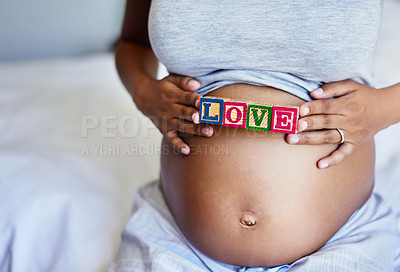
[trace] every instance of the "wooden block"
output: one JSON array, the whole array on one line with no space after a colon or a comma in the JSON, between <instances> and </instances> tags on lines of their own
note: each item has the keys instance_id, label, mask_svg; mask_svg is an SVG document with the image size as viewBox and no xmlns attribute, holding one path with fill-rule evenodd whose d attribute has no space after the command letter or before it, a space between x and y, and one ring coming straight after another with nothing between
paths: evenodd
<instances>
[{"instance_id":1,"label":"wooden block","mask_svg":"<svg viewBox=\"0 0 400 272\"><path fill-rule=\"evenodd\" d=\"M225 101L224 104L224 112L223 125L229 127L235 127L246 128L247 114L247 104L242 102L236 102L228 101L230 102Z\"/></svg>"},{"instance_id":2,"label":"wooden block","mask_svg":"<svg viewBox=\"0 0 400 272\"><path fill-rule=\"evenodd\" d=\"M271 131L272 107L248 104L247 117L247 121L246 128L248 129L266 131Z\"/></svg>"},{"instance_id":3,"label":"wooden block","mask_svg":"<svg viewBox=\"0 0 400 272\"><path fill-rule=\"evenodd\" d=\"M295 134L297 131L298 109L297 107L286 107L274 106L272 109L272 120L271 131L276 132L292 134Z\"/></svg>"},{"instance_id":4,"label":"wooden block","mask_svg":"<svg viewBox=\"0 0 400 272\"><path fill-rule=\"evenodd\" d=\"M204 97L200 99L199 120L201 123L205 123L223 125L229 127L237 127L258 130L293 134L297 132L297 121L299 117L299 107L273 106L275 105L258 105L253 102L217 97Z\"/></svg>"},{"instance_id":5,"label":"wooden block","mask_svg":"<svg viewBox=\"0 0 400 272\"><path fill-rule=\"evenodd\" d=\"M224 99L204 97L200 99L199 118L199 122L201 123L218 124L222 126L223 122Z\"/></svg>"}]
</instances>

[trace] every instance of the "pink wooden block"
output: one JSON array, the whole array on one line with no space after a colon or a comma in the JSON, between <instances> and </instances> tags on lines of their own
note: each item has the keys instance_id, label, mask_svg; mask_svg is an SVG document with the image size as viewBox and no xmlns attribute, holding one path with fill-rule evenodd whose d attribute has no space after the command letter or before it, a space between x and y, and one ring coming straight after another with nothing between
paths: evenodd
<instances>
[{"instance_id":1,"label":"pink wooden block","mask_svg":"<svg viewBox=\"0 0 400 272\"><path fill-rule=\"evenodd\" d=\"M272 112L272 120L271 131L276 132L292 134L296 134L297 130L298 108L278 107L273 107Z\"/></svg>"},{"instance_id":2,"label":"pink wooden block","mask_svg":"<svg viewBox=\"0 0 400 272\"><path fill-rule=\"evenodd\" d=\"M235 127L246 128L247 114L247 105L246 103L226 101L224 104L224 116L223 125L229 127Z\"/></svg>"}]
</instances>

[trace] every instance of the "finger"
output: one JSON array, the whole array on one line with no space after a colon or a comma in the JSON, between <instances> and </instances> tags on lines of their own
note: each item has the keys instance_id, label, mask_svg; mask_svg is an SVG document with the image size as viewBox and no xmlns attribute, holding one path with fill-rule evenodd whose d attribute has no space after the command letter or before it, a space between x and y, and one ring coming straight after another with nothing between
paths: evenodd
<instances>
[{"instance_id":1,"label":"finger","mask_svg":"<svg viewBox=\"0 0 400 272\"><path fill-rule=\"evenodd\" d=\"M197 125L192 122L180 119L174 118L170 120L170 129L178 131L183 133L202 136L209 137L213 136L213 127L209 125L203 124Z\"/></svg>"},{"instance_id":2,"label":"finger","mask_svg":"<svg viewBox=\"0 0 400 272\"><path fill-rule=\"evenodd\" d=\"M345 117L341 115L335 115L331 114L327 115L326 114L322 115L314 115L308 116L301 118L298 122L298 130L299 132L307 130L312 130L331 129L342 128L343 125L345 121Z\"/></svg>"},{"instance_id":3,"label":"finger","mask_svg":"<svg viewBox=\"0 0 400 272\"><path fill-rule=\"evenodd\" d=\"M333 152L328 156L320 160L317 164L318 168L322 169L325 168L336 165L343 161L346 158L352 154L356 148L355 145L347 142L346 142L341 145L340 145L338 149Z\"/></svg>"},{"instance_id":4,"label":"finger","mask_svg":"<svg viewBox=\"0 0 400 272\"><path fill-rule=\"evenodd\" d=\"M191 91L191 92L195 91L200 88L200 83L196 80L190 77L182 76L173 74L168 77L170 80L172 82L177 86L182 89L187 91Z\"/></svg>"},{"instance_id":5,"label":"finger","mask_svg":"<svg viewBox=\"0 0 400 272\"><path fill-rule=\"evenodd\" d=\"M174 103L173 108L172 116L179 119L182 119L193 122L198 124L199 119L198 116L198 111L196 108L182 105L178 104L175 104Z\"/></svg>"},{"instance_id":6,"label":"finger","mask_svg":"<svg viewBox=\"0 0 400 272\"><path fill-rule=\"evenodd\" d=\"M337 100L316 100L309 102L305 103L300 106L300 116L303 117L308 115L317 114L337 114L341 112L340 109L340 103L337 102Z\"/></svg>"},{"instance_id":7,"label":"finger","mask_svg":"<svg viewBox=\"0 0 400 272\"><path fill-rule=\"evenodd\" d=\"M328 99L330 98L342 96L352 92L357 89L358 85L359 84L351 80L343 80L345 81L341 81L329 83L323 85L319 88L315 90L310 93L313 98L318 99Z\"/></svg>"},{"instance_id":8,"label":"finger","mask_svg":"<svg viewBox=\"0 0 400 272\"><path fill-rule=\"evenodd\" d=\"M309 145L332 144L338 144L341 140L341 136L337 130L335 129L336 130L329 129L331 130L316 131L299 133L297 134L290 134L286 136L286 139L287 143L291 144L302 145Z\"/></svg>"},{"instance_id":9,"label":"finger","mask_svg":"<svg viewBox=\"0 0 400 272\"><path fill-rule=\"evenodd\" d=\"M176 150L183 154L188 155L190 154L190 147L186 144L183 141L178 135L178 132L174 130L169 130L165 135L167 139L173 147Z\"/></svg>"},{"instance_id":10,"label":"finger","mask_svg":"<svg viewBox=\"0 0 400 272\"><path fill-rule=\"evenodd\" d=\"M192 120L195 124L199 124L200 123L199 120L199 112L198 111L196 112L192 115Z\"/></svg>"},{"instance_id":11,"label":"finger","mask_svg":"<svg viewBox=\"0 0 400 272\"><path fill-rule=\"evenodd\" d=\"M199 101L201 97L199 94L190 92L179 92L178 97L178 103L182 105L185 105L189 106L196 107L197 101Z\"/></svg>"}]
</instances>

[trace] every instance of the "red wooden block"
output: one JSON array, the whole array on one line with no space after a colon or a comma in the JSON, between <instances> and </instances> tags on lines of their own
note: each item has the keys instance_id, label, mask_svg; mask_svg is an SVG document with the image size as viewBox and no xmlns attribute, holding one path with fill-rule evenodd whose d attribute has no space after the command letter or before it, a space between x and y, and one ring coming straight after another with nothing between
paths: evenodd
<instances>
[{"instance_id":1,"label":"red wooden block","mask_svg":"<svg viewBox=\"0 0 400 272\"><path fill-rule=\"evenodd\" d=\"M224 106L224 118L223 125L229 127L235 127L246 128L247 114L247 105L246 103L238 102L225 101Z\"/></svg>"},{"instance_id":2,"label":"red wooden block","mask_svg":"<svg viewBox=\"0 0 400 272\"><path fill-rule=\"evenodd\" d=\"M298 108L280 107L273 107L272 112L272 120L271 131L276 132L292 134L296 134L297 130Z\"/></svg>"}]
</instances>

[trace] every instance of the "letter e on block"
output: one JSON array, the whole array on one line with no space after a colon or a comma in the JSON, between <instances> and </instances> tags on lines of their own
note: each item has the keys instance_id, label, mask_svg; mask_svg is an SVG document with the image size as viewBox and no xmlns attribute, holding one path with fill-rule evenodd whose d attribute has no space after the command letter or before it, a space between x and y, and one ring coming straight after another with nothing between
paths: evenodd
<instances>
[{"instance_id":1,"label":"letter e on block","mask_svg":"<svg viewBox=\"0 0 400 272\"><path fill-rule=\"evenodd\" d=\"M278 107L273 107L272 112L272 122L271 131L276 132L292 134L296 134L297 130L298 108Z\"/></svg>"},{"instance_id":2,"label":"letter e on block","mask_svg":"<svg viewBox=\"0 0 400 272\"><path fill-rule=\"evenodd\" d=\"M204 97L200 99L199 118L199 122L201 123L205 123L222 125L223 121L223 114L224 100L220 99L208 98L204 98Z\"/></svg>"},{"instance_id":3,"label":"letter e on block","mask_svg":"<svg viewBox=\"0 0 400 272\"><path fill-rule=\"evenodd\" d=\"M223 125L229 127L235 127L246 128L247 114L247 105L246 103L236 102L225 102L224 105L224 118Z\"/></svg>"},{"instance_id":4,"label":"letter e on block","mask_svg":"<svg viewBox=\"0 0 400 272\"><path fill-rule=\"evenodd\" d=\"M259 105L250 105L249 103L248 107L247 116L247 124L246 128L249 129L255 130L270 131L271 127L272 107L263 106Z\"/></svg>"}]
</instances>

